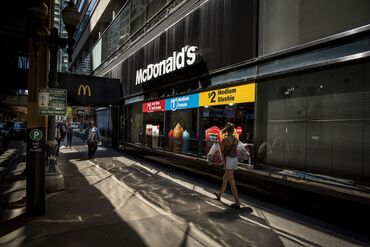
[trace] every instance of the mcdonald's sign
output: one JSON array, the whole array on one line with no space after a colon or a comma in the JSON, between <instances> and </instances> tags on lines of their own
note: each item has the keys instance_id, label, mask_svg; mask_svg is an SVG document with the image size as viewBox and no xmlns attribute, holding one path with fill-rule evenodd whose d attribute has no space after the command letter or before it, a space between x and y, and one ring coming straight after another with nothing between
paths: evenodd
<instances>
[{"instance_id":1,"label":"mcdonald's sign","mask_svg":"<svg viewBox=\"0 0 370 247\"><path fill-rule=\"evenodd\" d=\"M81 90L84 96L85 95L91 96L91 90L89 85L80 84L80 85L78 89L78 93L76 94L81 95Z\"/></svg>"},{"instance_id":2,"label":"mcdonald's sign","mask_svg":"<svg viewBox=\"0 0 370 247\"><path fill-rule=\"evenodd\" d=\"M58 73L58 87L67 90L67 101L68 105L75 106L84 106L105 107L111 105L120 105L120 98L122 94L122 86L119 79L115 79L92 76L78 75L62 73Z\"/></svg>"}]
</instances>

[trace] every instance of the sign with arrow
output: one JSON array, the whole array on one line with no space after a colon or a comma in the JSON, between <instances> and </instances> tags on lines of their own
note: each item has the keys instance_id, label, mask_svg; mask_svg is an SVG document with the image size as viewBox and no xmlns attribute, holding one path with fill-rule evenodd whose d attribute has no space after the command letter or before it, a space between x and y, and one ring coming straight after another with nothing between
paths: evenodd
<instances>
[{"instance_id":1,"label":"sign with arrow","mask_svg":"<svg viewBox=\"0 0 370 247\"><path fill-rule=\"evenodd\" d=\"M38 100L39 115L55 116L62 115L66 115L67 99L67 90L64 89L44 88L39 89Z\"/></svg>"}]
</instances>

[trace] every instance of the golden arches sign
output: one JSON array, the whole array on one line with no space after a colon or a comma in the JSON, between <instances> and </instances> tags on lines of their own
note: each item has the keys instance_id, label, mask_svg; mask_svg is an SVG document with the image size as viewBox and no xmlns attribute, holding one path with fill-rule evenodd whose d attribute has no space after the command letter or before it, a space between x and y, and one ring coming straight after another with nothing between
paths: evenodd
<instances>
[{"instance_id":1,"label":"golden arches sign","mask_svg":"<svg viewBox=\"0 0 370 247\"><path fill-rule=\"evenodd\" d=\"M81 95L81 89L84 96L85 95L91 96L91 90L89 85L85 85L81 84L78 89L78 95Z\"/></svg>"}]
</instances>

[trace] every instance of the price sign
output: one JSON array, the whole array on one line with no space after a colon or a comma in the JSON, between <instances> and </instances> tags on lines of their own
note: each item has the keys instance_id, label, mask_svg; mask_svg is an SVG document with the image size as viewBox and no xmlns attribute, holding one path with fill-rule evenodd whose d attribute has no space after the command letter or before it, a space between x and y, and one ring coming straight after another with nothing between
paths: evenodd
<instances>
[{"instance_id":1,"label":"price sign","mask_svg":"<svg viewBox=\"0 0 370 247\"><path fill-rule=\"evenodd\" d=\"M209 106L216 105L233 104L238 103L255 102L255 83L251 83L249 84L226 88L219 89L205 92L199 94L199 106Z\"/></svg>"}]
</instances>

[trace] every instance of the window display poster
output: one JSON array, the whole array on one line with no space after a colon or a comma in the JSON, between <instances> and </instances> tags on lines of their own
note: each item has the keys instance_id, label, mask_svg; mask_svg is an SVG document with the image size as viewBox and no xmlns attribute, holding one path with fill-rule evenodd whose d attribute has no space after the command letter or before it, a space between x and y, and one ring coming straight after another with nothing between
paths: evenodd
<instances>
[{"instance_id":1,"label":"window display poster","mask_svg":"<svg viewBox=\"0 0 370 247\"><path fill-rule=\"evenodd\" d=\"M164 100L160 100L148 102L144 102L142 105L142 112L159 112L164 111L165 100L163 99Z\"/></svg>"},{"instance_id":2,"label":"window display poster","mask_svg":"<svg viewBox=\"0 0 370 247\"><path fill-rule=\"evenodd\" d=\"M165 100L165 110L168 111L174 111L183 109L196 108L198 107L199 95L200 94L191 94L193 95L188 95L176 97L168 99Z\"/></svg>"},{"instance_id":3,"label":"window display poster","mask_svg":"<svg viewBox=\"0 0 370 247\"><path fill-rule=\"evenodd\" d=\"M199 94L199 106L205 106L222 105L240 103L255 102L255 83L248 84L239 86L224 88L219 89L205 92Z\"/></svg>"}]
</instances>

